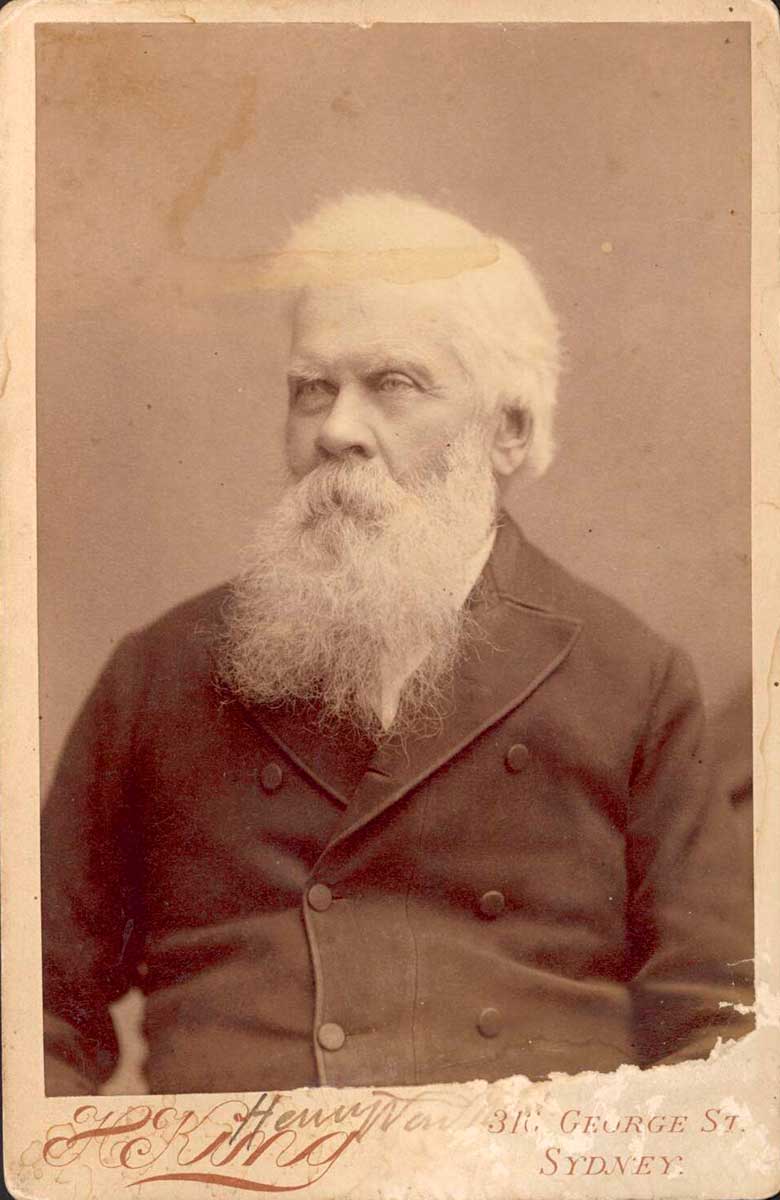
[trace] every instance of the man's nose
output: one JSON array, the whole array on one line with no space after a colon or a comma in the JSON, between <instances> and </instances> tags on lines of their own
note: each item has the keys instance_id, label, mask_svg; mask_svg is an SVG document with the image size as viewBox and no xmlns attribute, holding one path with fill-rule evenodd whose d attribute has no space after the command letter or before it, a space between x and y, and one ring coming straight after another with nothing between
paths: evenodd
<instances>
[{"instance_id":1,"label":"man's nose","mask_svg":"<svg viewBox=\"0 0 780 1200\"><path fill-rule=\"evenodd\" d=\"M319 429L316 440L317 447L324 455L340 457L353 453L359 454L365 457L373 457L377 449L359 389L350 387L343 387L336 397Z\"/></svg>"}]
</instances>

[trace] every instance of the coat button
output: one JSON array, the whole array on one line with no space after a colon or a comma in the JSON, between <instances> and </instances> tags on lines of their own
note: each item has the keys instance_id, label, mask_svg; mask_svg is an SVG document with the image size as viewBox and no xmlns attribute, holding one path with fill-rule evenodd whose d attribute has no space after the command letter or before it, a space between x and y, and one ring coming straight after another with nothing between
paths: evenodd
<instances>
[{"instance_id":1,"label":"coat button","mask_svg":"<svg viewBox=\"0 0 780 1200\"><path fill-rule=\"evenodd\" d=\"M269 792L273 792L279 788L283 779L283 773L281 768L276 762L271 762L264 767L261 773L261 782L264 789Z\"/></svg>"},{"instance_id":2,"label":"coat button","mask_svg":"<svg viewBox=\"0 0 780 1200\"><path fill-rule=\"evenodd\" d=\"M480 1012L477 1022L477 1027L480 1033L485 1037L489 1038L496 1037L500 1032L502 1023L500 1012L494 1008L485 1008Z\"/></svg>"},{"instance_id":3,"label":"coat button","mask_svg":"<svg viewBox=\"0 0 780 1200\"><path fill-rule=\"evenodd\" d=\"M326 1022L319 1027L317 1034L317 1039L321 1047L330 1051L337 1051L343 1046L346 1040L346 1035L343 1029L338 1023Z\"/></svg>"},{"instance_id":4,"label":"coat button","mask_svg":"<svg viewBox=\"0 0 780 1200\"><path fill-rule=\"evenodd\" d=\"M502 892L495 890L489 890L480 897L479 904L479 909L482 915L492 918L497 916L502 912L505 907L505 898Z\"/></svg>"},{"instance_id":5,"label":"coat button","mask_svg":"<svg viewBox=\"0 0 780 1200\"><path fill-rule=\"evenodd\" d=\"M325 912L331 905L333 898L331 890L326 884L320 883L315 883L308 890L307 897L309 905L317 912Z\"/></svg>"},{"instance_id":6,"label":"coat button","mask_svg":"<svg viewBox=\"0 0 780 1200\"><path fill-rule=\"evenodd\" d=\"M508 770L514 773L520 772L526 765L530 756L527 746L521 743L517 743L510 746L505 755L505 763Z\"/></svg>"}]
</instances>

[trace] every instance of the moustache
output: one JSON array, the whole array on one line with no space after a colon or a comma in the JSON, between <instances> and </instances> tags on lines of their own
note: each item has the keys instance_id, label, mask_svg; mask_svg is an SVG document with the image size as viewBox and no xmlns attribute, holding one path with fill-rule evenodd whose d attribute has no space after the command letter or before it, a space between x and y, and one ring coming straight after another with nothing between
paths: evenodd
<instances>
[{"instance_id":1,"label":"moustache","mask_svg":"<svg viewBox=\"0 0 780 1200\"><path fill-rule=\"evenodd\" d=\"M397 508L406 495L405 491L379 464L354 459L323 463L316 467L296 485L295 491L302 517L309 523L338 515L366 522L378 522Z\"/></svg>"}]
</instances>

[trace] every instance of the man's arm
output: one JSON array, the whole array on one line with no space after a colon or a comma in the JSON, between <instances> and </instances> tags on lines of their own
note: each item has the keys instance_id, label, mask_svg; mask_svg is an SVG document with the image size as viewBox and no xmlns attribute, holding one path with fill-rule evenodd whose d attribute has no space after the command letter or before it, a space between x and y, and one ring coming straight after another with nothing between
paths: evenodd
<instances>
[{"instance_id":1,"label":"man's arm","mask_svg":"<svg viewBox=\"0 0 780 1200\"><path fill-rule=\"evenodd\" d=\"M702 707L693 670L685 656L671 651L661 669L644 736L635 758L627 835L628 911L636 1058L643 1066L706 1056L719 1036L725 1039L742 1036L753 1027L752 1014L741 1014L730 1006L753 1004L752 864L738 854L733 810L726 795L709 788L704 761Z\"/></svg>"},{"instance_id":2,"label":"man's arm","mask_svg":"<svg viewBox=\"0 0 780 1200\"><path fill-rule=\"evenodd\" d=\"M44 1029L46 1088L47 1095L91 1094L110 1076L117 1062L118 1046L108 1006L135 982L135 951L141 930L132 872L137 859L131 778L134 698L136 690L134 639L126 639L114 654L84 706L66 744L42 817L42 886Z\"/></svg>"}]
</instances>

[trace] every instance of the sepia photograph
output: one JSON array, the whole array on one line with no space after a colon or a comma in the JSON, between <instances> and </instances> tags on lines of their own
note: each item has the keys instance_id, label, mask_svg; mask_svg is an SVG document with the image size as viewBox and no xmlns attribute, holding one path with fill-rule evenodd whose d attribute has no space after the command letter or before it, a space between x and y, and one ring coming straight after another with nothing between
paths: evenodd
<instances>
[{"instance_id":1,"label":"sepia photograph","mask_svg":"<svg viewBox=\"0 0 780 1200\"><path fill-rule=\"evenodd\" d=\"M42 890L47 1094L94 1093L120 1062L110 1006L134 988L142 997L143 1089L153 1093L460 1081L639 1066L706 1056L718 1037L740 1037L753 1021L720 1000L751 1003L749 453L749 44L745 26L171 28L42 26L38 32L38 453L42 735L45 759L100 657L108 660L69 734L44 805ZM696 659L720 735L708 746Z\"/></svg>"},{"instance_id":2,"label":"sepia photograph","mask_svg":"<svg viewBox=\"0 0 780 1200\"><path fill-rule=\"evenodd\" d=\"M761 472L756 427L756 66L773 22L760 2L689 19L684 5L630 19L539 19L534 10L466 15L270 14L258 3L229 16L198 0L189 16L157 2L93 4L18 5L24 36L35 228L27 476L33 515L21 543L35 586L10 602L29 624L36 728L11 798L24 795L25 871L24 1066L41 1127L12 1171L20 1196L69 1196L90 1161L96 1197L141 1182L148 1197L310 1189L317 1200L347 1195L347 1153L357 1200L517 1199L565 1195L736 1200L737 1140L752 1171L742 1197L780 1180L780 1124L766 1108L780 1020L753 888L763 868L754 844L754 744L771 753L772 668L754 666L767 626L757 609L772 557L753 523ZM408 1135L422 1175L378 1166L380 1149ZM731 1166L708 1192L705 1170L731 1153ZM458 1129L467 1165L445 1164Z\"/></svg>"}]
</instances>

